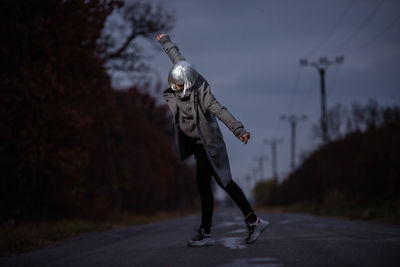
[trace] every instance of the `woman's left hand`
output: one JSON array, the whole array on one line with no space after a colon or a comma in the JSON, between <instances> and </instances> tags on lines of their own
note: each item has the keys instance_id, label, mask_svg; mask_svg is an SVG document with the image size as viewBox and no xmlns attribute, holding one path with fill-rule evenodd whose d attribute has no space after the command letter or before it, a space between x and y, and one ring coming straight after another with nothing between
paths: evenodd
<instances>
[{"instance_id":1,"label":"woman's left hand","mask_svg":"<svg viewBox=\"0 0 400 267\"><path fill-rule=\"evenodd\" d=\"M243 134L240 138L240 140L246 144L247 144L247 143L250 138L250 133L247 133Z\"/></svg>"},{"instance_id":2,"label":"woman's left hand","mask_svg":"<svg viewBox=\"0 0 400 267\"><path fill-rule=\"evenodd\" d=\"M160 34L156 36L156 38L159 42L161 38L168 35L169 34L164 33L162 34Z\"/></svg>"}]
</instances>

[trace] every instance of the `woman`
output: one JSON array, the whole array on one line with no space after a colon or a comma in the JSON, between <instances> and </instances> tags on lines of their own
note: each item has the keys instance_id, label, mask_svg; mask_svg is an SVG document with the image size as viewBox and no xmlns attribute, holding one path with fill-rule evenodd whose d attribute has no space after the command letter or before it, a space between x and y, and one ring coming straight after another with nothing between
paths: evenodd
<instances>
[{"instance_id":1,"label":"woman","mask_svg":"<svg viewBox=\"0 0 400 267\"><path fill-rule=\"evenodd\" d=\"M216 181L230 196L242 211L249 231L249 236L245 239L246 243L253 243L267 227L270 223L256 216L242 190L232 179L226 147L219 127L215 117L219 119L242 141L246 144L250 137L250 133L246 131L241 123L234 118L230 112L215 99L206 80L197 72L194 66L181 55L178 48L171 40L168 34L161 34L156 37L174 64L169 73L168 79L170 86L164 92L164 97L173 114L176 135L180 156L182 160L193 154L196 160L196 180L201 199L202 213L202 219L197 235L188 241L188 246L206 246L214 243L211 234L211 230L214 201L211 186L211 180L212 176Z\"/></svg>"}]
</instances>

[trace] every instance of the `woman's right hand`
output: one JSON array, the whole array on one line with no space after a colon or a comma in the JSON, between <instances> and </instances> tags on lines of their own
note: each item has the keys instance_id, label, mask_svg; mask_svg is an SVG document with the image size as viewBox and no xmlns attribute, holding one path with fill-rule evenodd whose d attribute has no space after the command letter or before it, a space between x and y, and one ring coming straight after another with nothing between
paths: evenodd
<instances>
[{"instance_id":1,"label":"woman's right hand","mask_svg":"<svg viewBox=\"0 0 400 267\"><path fill-rule=\"evenodd\" d=\"M159 42L161 38L165 36L168 36L168 34L164 33L162 34L160 34L156 36L156 37Z\"/></svg>"}]
</instances>

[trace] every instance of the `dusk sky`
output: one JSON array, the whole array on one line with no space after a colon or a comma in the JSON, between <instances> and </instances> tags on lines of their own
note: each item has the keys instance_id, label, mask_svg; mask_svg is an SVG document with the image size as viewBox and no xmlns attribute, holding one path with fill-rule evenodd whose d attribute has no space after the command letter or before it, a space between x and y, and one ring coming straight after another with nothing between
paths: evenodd
<instances>
[{"instance_id":1,"label":"dusk sky","mask_svg":"<svg viewBox=\"0 0 400 267\"><path fill-rule=\"evenodd\" d=\"M382 105L400 104L400 73L398 69L400 60L400 1L394 0L318 0L210 1L170 0L161 2L166 10L174 12L176 17L175 27L169 34L187 60L194 64L198 70L208 81L215 96L245 127L251 134L251 139L247 145L241 142L219 121L228 150L234 180L246 188L245 177L249 174L253 175L253 170L257 165L254 157L267 154L268 158L264 165L264 176L271 177L271 164L270 147L264 144L264 138L283 138L284 142L278 146L278 171L282 180L290 170L290 127L288 122L280 119L281 115L308 115L308 120L297 125L297 165L300 161L298 155L302 152L311 152L319 143L311 138L311 126L318 122L320 114L320 81L316 68L300 66L299 59L304 58L314 62L324 55L333 61L336 56L344 56L344 64L328 66L326 77L327 98L328 108L339 102L347 108L355 101L365 104L371 98L376 99ZM147 54L151 65L159 74L167 87L167 76L172 64L166 54L160 50L154 49L155 43L141 42ZM155 0L150 2L159 3Z\"/></svg>"}]
</instances>

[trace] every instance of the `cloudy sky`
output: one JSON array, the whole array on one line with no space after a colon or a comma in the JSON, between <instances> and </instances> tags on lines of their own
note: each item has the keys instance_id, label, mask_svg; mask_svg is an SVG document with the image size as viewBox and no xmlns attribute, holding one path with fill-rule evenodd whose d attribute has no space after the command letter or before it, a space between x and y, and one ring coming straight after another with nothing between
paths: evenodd
<instances>
[{"instance_id":1,"label":"cloudy sky","mask_svg":"<svg viewBox=\"0 0 400 267\"><path fill-rule=\"evenodd\" d=\"M317 146L317 141L311 139L311 125L318 122L320 114L320 81L316 68L300 66L299 59L306 58L310 61L316 61L323 55L333 60L337 56L344 56L344 64L328 66L326 77L327 97L328 108L337 103L349 107L352 102L366 103L369 98L374 98L381 104L389 105L400 102L400 73L398 69L400 61L400 1L390 0L251 0L246 1L228 0L170 0L161 2L166 10L174 12L177 20L174 28L169 34L187 60L196 65L199 71L209 82L215 97L243 123L252 136L250 142L246 145L242 143L220 123L228 149L234 179L245 187L245 177L250 174L254 177L254 169L257 165L255 157L263 155L269 156L264 166L264 177L271 177L271 162L270 147L264 144L265 138L283 138L284 142L278 146L278 171L282 179L290 170L290 130L289 123L280 119L281 115L308 115L308 120L297 125L297 156L302 152L309 152ZM160 50L154 50L154 44L148 43L150 63L166 81L171 64L169 58ZM155 4L161 1L152 0Z\"/></svg>"}]
</instances>

